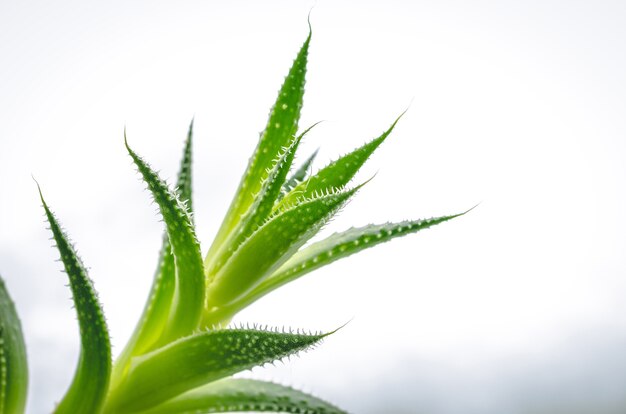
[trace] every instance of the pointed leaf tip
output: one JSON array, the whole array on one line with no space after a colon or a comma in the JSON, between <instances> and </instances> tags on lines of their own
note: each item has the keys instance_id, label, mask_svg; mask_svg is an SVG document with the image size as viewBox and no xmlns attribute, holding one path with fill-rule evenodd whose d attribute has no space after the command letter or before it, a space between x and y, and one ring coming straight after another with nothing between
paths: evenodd
<instances>
[{"instance_id":1,"label":"pointed leaf tip","mask_svg":"<svg viewBox=\"0 0 626 414\"><path fill-rule=\"evenodd\" d=\"M176 269L177 284L176 290L178 306L173 307L167 326L160 341L166 342L188 334L197 327L204 304L205 277L199 242L196 237L193 223L187 209L179 197L175 194L149 165L131 149L128 146L128 151L152 194L157 204L165 222L169 241L172 247Z\"/></svg>"},{"instance_id":2,"label":"pointed leaf tip","mask_svg":"<svg viewBox=\"0 0 626 414\"><path fill-rule=\"evenodd\" d=\"M291 204L300 197L307 197L319 191L323 191L329 188L342 188L348 184L373 153L386 139L391 133L400 119L406 111L397 117L388 129L384 131L381 135L349 153L332 162L312 176L294 187L291 191L284 196L274 209L276 211L280 210Z\"/></svg>"},{"instance_id":3,"label":"pointed leaf tip","mask_svg":"<svg viewBox=\"0 0 626 414\"><path fill-rule=\"evenodd\" d=\"M105 318L95 290L83 264L70 241L46 203L42 196L43 206L66 272L68 276L78 319L81 339L81 348L79 360L72 382L69 389L55 410L57 414L85 412L99 412L104 402L108 388L111 370L111 350L109 334Z\"/></svg>"},{"instance_id":4,"label":"pointed leaf tip","mask_svg":"<svg viewBox=\"0 0 626 414\"><path fill-rule=\"evenodd\" d=\"M130 152L130 149L127 138L127 129L125 124L123 131L124 143L128 151L129 150Z\"/></svg>"},{"instance_id":5,"label":"pointed leaf tip","mask_svg":"<svg viewBox=\"0 0 626 414\"><path fill-rule=\"evenodd\" d=\"M277 159L283 148L289 147L296 137L303 101L308 55L308 50L311 37L311 32L301 47L279 91L275 102L270 112L267 124L250 159L230 206L206 257L207 264L214 260L223 243L238 225L241 219L255 201L255 197L259 192L271 169L273 161Z\"/></svg>"},{"instance_id":6,"label":"pointed leaf tip","mask_svg":"<svg viewBox=\"0 0 626 414\"><path fill-rule=\"evenodd\" d=\"M334 234L321 241L312 244L295 253L274 272L246 294L230 304L213 309L204 319L217 324L222 320L227 320L240 310L248 306L260 298L280 287L312 271L366 249L399 237L414 233L466 214L471 209L463 213L421 220L416 220L365 226Z\"/></svg>"},{"instance_id":7,"label":"pointed leaf tip","mask_svg":"<svg viewBox=\"0 0 626 414\"><path fill-rule=\"evenodd\" d=\"M480 202L475 205L467 210L455 216L458 216L456 217L464 215L470 212L479 206L482 202Z\"/></svg>"},{"instance_id":8,"label":"pointed leaf tip","mask_svg":"<svg viewBox=\"0 0 626 414\"><path fill-rule=\"evenodd\" d=\"M326 334L283 333L276 330L238 329L226 329L199 333L181 339L143 356L134 358L126 380L110 394L113 396L109 410L113 412L140 411L157 405L169 399L200 386L245 370L287 357L310 348L320 342ZM167 371L168 375L159 375Z\"/></svg>"},{"instance_id":9,"label":"pointed leaf tip","mask_svg":"<svg viewBox=\"0 0 626 414\"><path fill-rule=\"evenodd\" d=\"M134 333L117 360L114 368L113 381L117 381L127 367L131 357L149 351L156 344L166 328L175 294L176 282L176 269L174 256L167 232L164 233L157 269L150 292L142 314L136 326ZM192 144L194 119L191 119L180 164L176 188L177 193L189 212L193 212L192 193ZM189 218L193 223L193 215Z\"/></svg>"}]
</instances>

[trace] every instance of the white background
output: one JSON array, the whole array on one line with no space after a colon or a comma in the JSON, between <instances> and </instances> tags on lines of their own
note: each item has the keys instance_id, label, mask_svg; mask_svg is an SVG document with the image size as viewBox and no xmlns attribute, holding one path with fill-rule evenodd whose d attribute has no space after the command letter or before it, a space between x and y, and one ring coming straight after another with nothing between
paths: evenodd
<instances>
[{"instance_id":1,"label":"white background","mask_svg":"<svg viewBox=\"0 0 626 414\"><path fill-rule=\"evenodd\" d=\"M301 387L357 413L615 413L626 410L626 267L625 178L626 132L626 3L619 1L319 1L312 11L313 35L302 126L326 120L308 136L302 155L321 146L316 168L379 134L408 105L411 109L356 181L378 175L326 230L333 231L353 225L455 213L480 203L468 216L355 256L318 271L248 308L236 320L326 330L353 321L315 350L276 368L255 369L250 375ZM283 78L307 32L306 17L313 3L288 1L105 1L0 1L0 268L22 318L31 370L29 412L49 412L70 383L78 352L78 332L67 283L50 243L31 173L39 180L48 201L76 243L101 296L116 353L133 328L147 294L160 245L161 224L123 146L122 131L126 124L131 145L168 179L174 178L188 123L195 114L195 204L198 232L205 251L226 209Z\"/></svg>"}]
</instances>

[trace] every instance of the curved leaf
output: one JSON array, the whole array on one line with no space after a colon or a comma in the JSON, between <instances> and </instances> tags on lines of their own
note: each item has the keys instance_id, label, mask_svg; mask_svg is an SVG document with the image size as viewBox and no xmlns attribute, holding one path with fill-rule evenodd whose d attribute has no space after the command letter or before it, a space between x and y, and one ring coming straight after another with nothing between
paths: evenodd
<instances>
[{"instance_id":1,"label":"curved leaf","mask_svg":"<svg viewBox=\"0 0 626 414\"><path fill-rule=\"evenodd\" d=\"M227 329L208 331L183 338L147 354L133 358L126 378L111 394L107 411L116 413L131 412L149 408L187 391L202 385L253 367L275 361L309 348L328 334L311 334L289 333L251 329Z\"/></svg>"},{"instance_id":2,"label":"curved leaf","mask_svg":"<svg viewBox=\"0 0 626 414\"><path fill-rule=\"evenodd\" d=\"M26 352L21 324L13 303L3 280L0 276L0 414L18 414L24 412L28 388L28 369Z\"/></svg>"},{"instance_id":3,"label":"curved leaf","mask_svg":"<svg viewBox=\"0 0 626 414\"><path fill-rule=\"evenodd\" d=\"M81 349L78 365L70 388L56 408L55 413L97 413L101 410L108 388L111 370L111 355L110 340L105 319L94 288L85 268L56 219L41 195L43 206L66 272L69 278L80 329L81 343Z\"/></svg>"},{"instance_id":4,"label":"curved leaf","mask_svg":"<svg viewBox=\"0 0 626 414\"><path fill-rule=\"evenodd\" d=\"M203 309L205 280L203 265L199 242L197 241L192 220L184 204L176 194L172 192L153 170L131 149L126 141L126 147L143 177L157 204L165 222L168 238L171 245L176 271L175 305L171 307L168 322L158 343L162 343L190 334L197 326Z\"/></svg>"},{"instance_id":5,"label":"curved leaf","mask_svg":"<svg viewBox=\"0 0 626 414\"><path fill-rule=\"evenodd\" d=\"M228 320L236 313L262 297L282 286L310 272L333 262L374 246L433 226L466 214L469 210L459 214L420 220L405 221L397 223L389 223L377 225L373 224L358 228L353 228L340 233L336 233L297 252L271 275L264 280L247 294L231 304L214 309L205 315L205 319L214 324L218 324L223 320Z\"/></svg>"},{"instance_id":6,"label":"curved leaf","mask_svg":"<svg viewBox=\"0 0 626 414\"><path fill-rule=\"evenodd\" d=\"M138 355L150 349L162 334L167 323L175 291L176 279L176 270L174 257L169 239L166 232L163 236L162 246L160 252L157 269L147 302L133 334L115 363L113 375L114 381L122 374L130 357L134 355ZM193 119L189 128L177 179L177 192L182 202L186 204L188 210L192 213L192 153Z\"/></svg>"},{"instance_id":7,"label":"curved leaf","mask_svg":"<svg viewBox=\"0 0 626 414\"><path fill-rule=\"evenodd\" d=\"M333 262L390 240L423 230L465 214L466 213L420 220L405 221L397 223L389 223L378 225L369 225L358 228L353 228L343 232L334 234L299 251L293 256L271 276L258 287L258 291L271 291L303 275Z\"/></svg>"},{"instance_id":8,"label":"curved leaf","mask_svg":"<svg viewBox=\"0 0 626 414\"><path fill-rule=\"evenodd\" d=\"M296 57L280 90L275 103L270 112L268 123L260 138L256 148L249 161L248 165L226 215L207 255L207 262L211 261L223 243L252 204L255 196L260 190L263 182L268 176L268 170L283 148L290 146L295 138L303 100L308 51L311 38L311 30L309 34Z\"/></svg>"},{"instance_id":9,"label":"curved leaf","mask_svg":"<svg viewBox=\"0 0 626 414\"><path fill-rule=\"evenodd\" d=\"M342 188L350 182L350 181L371 155L384 141L392 131L404 113L402 113L383 134L369 142L329 164L314 175L299 184L283 197L280 202L275 206L275 210L286 208L301 199L309 197L317 192L324 191L331 188Z\"/></svg>"},{"instance_id":10,"label":"curved leaf","mask_svg":"<svg viewBox=\"0 0 626 414\"><path fill-rule=\"evenodd\" d=\"M247 379L237 379L227 378L195 389L144 412L141 414L187 414L225 412L265 412L303 414L346 414L346 412L333 405L318 398L293 388L269 382Z\"/></svg>"},{"instance_id":11,"label":"curved leaf","mask_svg":"<svg viewBox=\"0 0 626 414\"><path fill-rule=\"evenodd\" d=\"M232 255L229 261L225 264L217 263L222 266L217 274L209 281L207 295L208 307L215 306L219 307L231 303L253 288L267 276L272 273L293 254L327 222L344 204L356 191L358 187L351 190L323 195L304 202L279 214L275 215L249 237Z\"/></svg>"}]
</instances>

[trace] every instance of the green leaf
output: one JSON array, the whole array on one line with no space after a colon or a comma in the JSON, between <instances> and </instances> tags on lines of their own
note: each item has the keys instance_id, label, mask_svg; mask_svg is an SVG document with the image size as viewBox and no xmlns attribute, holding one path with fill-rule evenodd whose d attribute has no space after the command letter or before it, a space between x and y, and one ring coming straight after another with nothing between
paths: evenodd
<instances>
[{"instance_id":1,"label":"green leaf","mask_svg":"<svg viewBox=\"0 0 626 414\"><path fill-rule=\"evenodd\" d=\"M304 181L312 164L318 153L319 149L312 153L288 179L283 186L281 194L279 198L280 200L286 194L288 193L300 183Z\"/></svg>"},{"instance_id":2,"label":"green leaf","mask_svg":"<svg viewBox=\"0 0 626 414\"><path fill-rule=\"evenodd\" d=\"M345 414L346 412L325 401L303 392L289 387L269 382L247 379L236 379L228 378L211 383L193 390L142 413L143 414L185 414L227 412L267 412L299 414L303 413L314 414Z\"/></svg>"},{"instance_id":3,"label":"green leaf","mask_svg":"<svg viewBox=\"0 0 626 414\"><path fill-rule=\"evenodd\" d=\"M152 407L184 392L244 370L278 360L311 347L328 334L312 334L290 333L252 329L227 329L209 331L182 338L150 353L133 358L126 378L111 394L109 401L108 412L120 413L138 411Z\"/></svg>"},{"instance_id":4,"label":"green leaf","mask_svg":"<svg viewBox=\"0 0 626 414\"><path fill-rule=\"evenodd\" d=\"M18 414L24 412L28 388L28 369L26 352L21 324L13 303L3 280L0 276L0 414Z\"/></svg>"},{"instance_id":5,"label":"green leaf","mask_svg":"<svg viewBox=\"0 0 626 414\"><path fill-rule=\"evenodd\" d=\"M176 194L172 192L153 170L129 147L127 141L125 141L128 152L133 159L158 205L166 225L167 236L172 247L176 272L175 304L171 308L167 325L158 343L163 343L187 335L197 327L202 311L204 303L205 278L199 242L197 241L192 220L189 213L184 204Z\"/></svg>"},{"instance_id":6,"label":"green leaf","mask_svg":"<svg viewBox=\"0 0 626 414\"><path fill-rule=\"evenodd\" d=\"M281 190L294 158L298 147L302 139L315 125L307 129L294 140L290 146L283 151L275 161L273 166L263 184L259 193L238 226L224 243L214 262L209 269L209 277L216 274L220 267L230 258L233 253L243 242L247 238L266 221L271 212L275 202L280 194Z\"/></svg>"},{"instance_id":7,"label":"green leaf","mask_svg":"<svg viewBox=\"0 0 626 414\"><path fill-rule=\"evenodd\" d=\"M69 279L78 318L81 340L81 348L79 360L72 384L62 400L56 408L55 413L97 413L101 410L108 388L111 370L111 352L109 335L105 319L94 288L85 268L72 245L44 200L40 190L41 200L66 272Z\"/></svg>"},{"instance_id":8,"label":"green leaf","mask_svg":"<svg viewBox=\"0 0 626 414\"><path fill-rule=\"evenodd\" d=\"M180 198L186 205L188 211L191 215L193 220L192 186L193 138L193 130L194 120L192 120L189 127L182 158L180 164L177 180L176 191Z\"/></svg>"},{"instance_id":9,"label":"green leaf","mask_svg":"<svg viewBox=\"0 0 626 414\"><path fill-rule=\"evenodd\" d=\"M300 183L281 199L274 209L278 210L289 207L291 205L297 203L300 199L309 197L317 192L324 191L330 188L344 188L354 176L371 155L384 141L392 131L397 123L404 114L402 113L383 134L353 151L347 154L333 162L308 179Z\"/></svg>"},{"instance_id":10,"label":"green leaf","mask_svg":"<svg viewBox=\"0 0 626 414\"><path fill-rule=\"evenodd\" d=\"M308 51L311 38L311 31L301 48L280 90L275 103L270 112L268 123L264 131L250 160L226 215L207 255L207 262L211 261L223 243L252 204L255 196L259 192L272 164L284 147L289 147L295 138L303 100Z\"/></svg>"},{"instance_id":11,"label":"green leaf","mask_svg":"<svg viewBox=\"0 0 626 414\"><path fill-rule=\"evenodd\" d=\"M122 374L130 357L147 351L154 345L162 334L166 326L175 292L176 278L176 271L174 254L166 231L164 235L157 268L150 293L142 314L131 338L115 363L113 375L114 381ZM192 207L192 153L193 119L189 127L179 170L176 189L181 201L186 204L187 208L191 213Z\"/></svg>"},{"instance_id":12,"label":"green leaf","mask_svg":"<svg viewBox=\"0 0 626 414\"><path fill-rule=\"evenodd\" d=\"M397 223L389 223L378 225L368 225L363 227L350 229L340 233L336 233L297 252L280 268L255 289L259 294L265 290L264 294L281 286L303 275L340 259L377 245L433 226L463 215L465 213L420 220L404 221Z\"/></svg>"},{"instance_id":13,"label":"green leaf","mask_svg":"<svg viewBox=\"0 0 626 414\"><path fill-rule=\"evenodd\" d=\"M228 320L236 313L262 297L282 286L312 271L336 261L366 249L402 236L408 235L466 214L472 209L459 214L420 220L404 221L397 223L390 223L353 228L340 233L336 233L297 252L278 269L247 294L231 304L214 309L205 315L205 320L217 325L223 320Z\"/></svg>"},{"instance_id":14,"label":"green leaf","mask_svg":"<svg viewBox=\"0 0 626 414\"><path fill-rule=\"evenodd\" d=\"M253 288L267 276L272 273L293 254L327 222L345 203L356 191L358 187L351 190L319 195L313 198L273 216L247 239L239 247L232 255L227 263L223 264L218 273L210 280L208 285L207 302L209 307L226 305L234 301Z\"/></svg>"}]
</instances>

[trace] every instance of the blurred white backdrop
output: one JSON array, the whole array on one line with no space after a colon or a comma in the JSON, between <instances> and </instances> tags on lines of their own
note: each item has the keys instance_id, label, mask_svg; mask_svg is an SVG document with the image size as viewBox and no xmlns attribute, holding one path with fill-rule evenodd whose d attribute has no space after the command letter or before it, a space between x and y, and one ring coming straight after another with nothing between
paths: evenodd
<instances>
[{"instance_id":1,"label":"blurred white backdrop","mask_svg":"<svg viewBox=\"0 0 626 414\"><path fill-rule=\"evenodd\" d=\"M254 370L251 375L301 387L357 413L617 413L626 411L626 277L625 168L626 144L626 3L619 1L318 1L312 13L313 35L302 125L327 120L309 135L302 154L321 146L317 167L377 135L410 103L410 109L392 136L368 163L361 178L379 173L326 231L369 223L454 213L482 203L465 217L350 258L316 272L262 300L238 316L238 321L329 330L353 318L351 323L314 351L277 367ZM131 145L167 178L174 178L188 122L195 116L195 200L198 231L205 251L225 211L284 75L307 33L306 16L314 2L285 1L4 1L0 3L0 267L23 321L31 372L29 413L48 413L70 383L78 352L78 331L65 279L50 243L31 173L39 180L49 203L75 241L100 294L117 353L127 339L142 308L156 263L162 227L123 146L122 131L126 124Z\"/></svg>"}]
</instances>

